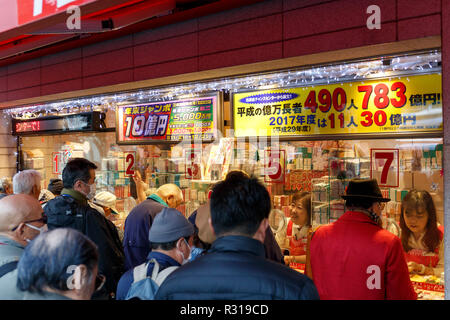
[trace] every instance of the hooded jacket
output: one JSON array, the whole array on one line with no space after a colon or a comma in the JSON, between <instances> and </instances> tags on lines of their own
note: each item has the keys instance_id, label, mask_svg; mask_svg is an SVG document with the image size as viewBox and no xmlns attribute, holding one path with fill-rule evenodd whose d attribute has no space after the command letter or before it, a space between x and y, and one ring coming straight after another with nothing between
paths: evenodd
<instances>
[{"instance_id":1,"label":"hooded jacket","mask_svg":"<svg viewBox=\"0 0 450 320\"><path fill-rule=\"evenodd\" d=\"M151 248L149 240L149 231L155 217L167 205L164 201L155 194L153 194L145 200L132 209L125 220L124 231L123 244L125 256L125 270L128 270L137 266L145 262L148 255L151 251Z\"/></svg>"}]
</instances>

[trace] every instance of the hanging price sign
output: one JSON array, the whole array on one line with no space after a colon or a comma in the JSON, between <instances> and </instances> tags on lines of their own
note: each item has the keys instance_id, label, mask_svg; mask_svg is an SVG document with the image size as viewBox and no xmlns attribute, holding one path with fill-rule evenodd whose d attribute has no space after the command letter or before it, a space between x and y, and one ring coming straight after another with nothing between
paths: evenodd
<instances>
[{"instance_id":1,"label":"hanging price sign","mask_svg":"<svg viewBox=\"0 0 450 320\"><path fill-rule=\"evenodd\" d=\"M285 162L286 158L285 154L285 150L279 150L265 149L265 157L264 176L265 182L278 183L284 183L285 177Z\"/></svg>"},{"instance_id":2,"label":"hanging price sign","mask_svg":"<svg viewBox=\"0 0 450 320\"><path fill-rule=\"evenodd\" d=\"M380 187L399 187L399 149L384 149L372 148L371 151L371 178L377 180Z\"/></svg>"},{"instance_id":3,"label":"hanging price sign","mask_svg":"<svg viewBox=\"0 0 450 320\"><path fill-rule=\"evenodd\" d=\"M201 179L201 153L199 150L189 149L191 150L186 150L185 157L185 175L186 179Z\"/></svg>"},{"instance_id":4,"label":"hanging price sign","mask_svg":"<svg viewBox=\"0 0 450 320\"><path fill-rule=\"evenodd\" d=\"M65 164L62 152L52 152L52 173L55 174L61 174Z\"/></svg>"}]
</instances>

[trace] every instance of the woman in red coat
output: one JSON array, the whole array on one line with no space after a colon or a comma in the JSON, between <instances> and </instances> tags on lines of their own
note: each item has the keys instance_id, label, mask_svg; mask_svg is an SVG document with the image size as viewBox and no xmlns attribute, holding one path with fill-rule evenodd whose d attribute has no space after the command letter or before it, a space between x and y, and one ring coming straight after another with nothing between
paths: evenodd
<instances>
[{"instance_id":1,"label":"woman in red coat","mask_svg":"<svg viewBox=\"0 0 450 320\"><path fill-rule=\"evenodd\" d=\"M439 276L444 270L443 227L438 225L435 206L432 197L427 191L421 190L412 190L403 198L401 210L400 225L402 231L401 238L408 266L410 272L425 275L434 275Z\"/></svg>"},{"instance_id":2,"label":"woman in red coat","mask_svg":"<svg viewBox=\"0 0 450 320\"><path fill-rule=\"evenodd\" d=\"M321 299L363 299L374 300L393 299L397 300L416 299L417 297L410 280L401 242L399 238L381 227L381 221L382 202L387 202L391 200L383 197L375 179L369 180L354 179L350 182L345 196L347 211L335 222L329 225L322 226L313 234L310 247L310 255L313 280L318 290Z\"/></svg>"}]
</instances>

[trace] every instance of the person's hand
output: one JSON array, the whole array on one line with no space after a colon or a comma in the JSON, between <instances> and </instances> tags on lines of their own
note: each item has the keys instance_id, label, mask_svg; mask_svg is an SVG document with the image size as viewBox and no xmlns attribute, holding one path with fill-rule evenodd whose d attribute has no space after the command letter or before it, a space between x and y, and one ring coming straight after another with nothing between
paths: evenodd
<instances>
[{"instance_id":1,"label":"person's hand","mask_svg":"<svg viewBox=\"0 0 450 320\"><path fill-rule=\"evenodd\" d=\"M289 265L292 261L293 260L293 256L284 256L284 263L289 266Z\"/></svg>"},{"instance_id":2,"label":"person's hand","mask_svg":"<svg viewBox=\"0 0 450 320\"><path fill-rule=\"evenodd\" d=\"M133 179L136 184L137 185L141 183L142 181L143 183L142 178L142 177L139 170L136 170L134 175L133 178Z\"/></svg>"},{"instance_id":3,"label":"person's hand","mask_svg":"<svg viewBox=\"0 0 450 320\"><path fill-rule=\"evenodd\" d=\"M408 268L409 272L422 273L424 272L424 266L413 261L409 261L411 262L408 262Z\"/></svg>"}]
</instances>

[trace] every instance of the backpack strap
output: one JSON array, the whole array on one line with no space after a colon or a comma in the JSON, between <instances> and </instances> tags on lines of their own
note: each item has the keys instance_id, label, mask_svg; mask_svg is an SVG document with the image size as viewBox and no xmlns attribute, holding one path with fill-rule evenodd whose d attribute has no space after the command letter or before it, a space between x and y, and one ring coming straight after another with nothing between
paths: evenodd
<instances>
[{"instance_id":1,"label":"backpack strap","mask_svg":"<svg viewBox=\"0 0 450 320\"><path fill-rule=\"evenodd\" d=\"M155 263L154 264L152 275L152 279L154 279L157 277L159 270L159 264L154 258L149 261L138 266L133 269L133 283L135 283L144 279L147 278L147 273L148 267L151 263Z\"/></svg>"},{"instance_id":2,"label":"backpack strap","mask_svg":"<svg viewBox=\"0 0 450 320\"><path fill-rule=\"evenodd\" d=\"M7 273L11 272L17 268L18 261L14 261L7 263L1 266L0 269L0 278L7 274Z\"/></svg>"},{"instance_id":3,"label":"backpack strap","mask_svg":"<svg viewBox=\"0 0 450 320\"><path fill-rule=\"evenodd\" d=\"M177 266L173 266L165 269L160 272L155 279L152 278L159 287L165 279L174 271L179 267Z\"/></svg>"}]
</instances>

